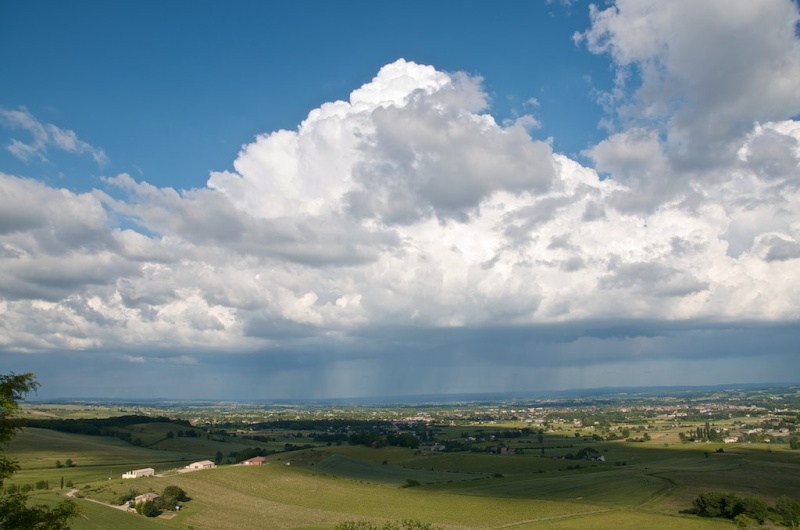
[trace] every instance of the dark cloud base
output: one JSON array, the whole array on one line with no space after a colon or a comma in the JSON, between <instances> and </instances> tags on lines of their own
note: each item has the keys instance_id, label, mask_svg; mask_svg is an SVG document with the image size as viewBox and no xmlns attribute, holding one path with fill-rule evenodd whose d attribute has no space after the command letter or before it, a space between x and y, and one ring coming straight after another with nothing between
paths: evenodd
<instances>
[{"instance_id":1,"label":"dark cloud base","mask_svg":"<svg viewBox=\"0 0 800 530\"><path fill-rule=\"evenodd\" d=\"M356 338L307 338L291 346L237 353L214 351L183 350L145 353L96 351L30 354L0 353L6 371L36 371L43 383L42 398L64 397L226 399L301 399L481 392L521 392L617 386L698 385L798 380L797 346L800 342L800 323L766 324L752 322L723 324L718 323L637 321L619 322L592 321L548 326L431 329L402 327L362 329Z\"/></svg>"}]
</instances>

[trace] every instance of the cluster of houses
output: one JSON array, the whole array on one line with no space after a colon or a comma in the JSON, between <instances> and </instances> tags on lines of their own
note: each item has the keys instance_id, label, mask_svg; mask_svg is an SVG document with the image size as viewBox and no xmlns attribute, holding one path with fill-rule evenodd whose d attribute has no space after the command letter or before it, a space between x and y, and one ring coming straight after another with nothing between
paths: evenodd
<instances>
[{"instance_id":1,"label":"cluster of houses","mask_svg":"<svg viewBox=\"0 0 800 530\"><path fill-rule=\"evenodd\" d=\"M148 467L148 468L137 469L126 472L122 474L122 479L132 479L153 476L155 475L155 468ZM212 469L217 467L213 461L209 460L204 460L202 461L194 462L184 467L179 471L195 471L199 470ZM243 461L239 464L247 466L265 465L266 461L266 458L262 456L257 456ZM153 499L143 499L146 500L155 500ZM138 496L136 502L139 502Z\"/></svg>"},{"instance_id":2,"label":"cluster of houses","mask_svg":"<svg viewBox=\"0 0 800 530\"><path fill-rule=\"evenodd\" d=\"M145 468L128 471L122 474L122 479L131 479L154 476L155 472L154 468L147 467L149 468ZM202 461L194 462L186 466L181 470L186 471L194 471L207 469L211 469L217 467L213 461L209 460L204 460ZM242 463L245 465L260 465L264 462L264 457L256 457Z\"/></svg>"}]
</instances>

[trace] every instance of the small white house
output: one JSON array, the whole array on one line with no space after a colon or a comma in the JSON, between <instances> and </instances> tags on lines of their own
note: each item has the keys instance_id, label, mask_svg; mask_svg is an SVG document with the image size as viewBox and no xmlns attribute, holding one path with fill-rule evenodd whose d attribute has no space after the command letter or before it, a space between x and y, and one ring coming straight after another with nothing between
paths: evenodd
<instances>
[{"instance_id":1,"label":"small white house","mask_svg":"<svg viewBox=\"0 0 800 530\"><path fill-rule=\"evenodd\" d=\"M203 460L205 461L200 461L189 464L185 469L194 471L196 470L211 469L216 467L216 465L213 461L207 460Z\"/></svg>"},{"instance_id":2,"label":"small white house","mask_svg":"<svg viewBox=\"0 0 800 530\"><path fill-rule=\"evenodd\" d=\"M139 478L141 477L154 476L156 471L152 468L143 468L140 469L129 471L122 474L122 478L125 479Z\"/></svg>"}]
</instances>

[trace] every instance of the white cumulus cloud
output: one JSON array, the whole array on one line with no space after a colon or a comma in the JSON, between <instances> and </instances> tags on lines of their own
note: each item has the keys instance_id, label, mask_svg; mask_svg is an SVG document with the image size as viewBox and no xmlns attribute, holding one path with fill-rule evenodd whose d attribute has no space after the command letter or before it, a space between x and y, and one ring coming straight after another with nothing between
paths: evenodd
<instances>
[{"instance_id":1,"label":"white cumulus cloud","mask_svg":"<svg viewBox=\"0 0 800 530\"><path fill-rule=\"evenodd\" d=\"M320 368L309 377L322 387L345 391L323 371L366 371L378 361L387 378L404 371L399 359L433 363L430 379L457 364L462 373L482 373L497 360L508 377L524 377L512 367L547 367L670 357L707 358L714 336L727 343L721 355L745 357L748 344L737 324L777 326L775 352L784 356L800 316L800 170L800 124L792 118L800 108L798 73L797 8L789 2L620 2L592 13L592 27L578 37L595 53L608 53L619 72L619 88L606 99L618 119L615 131L586 151L591 167L553 150L550 142L535 138L528 118L497 124L481 78L400 60L382 67L373 80L352 92L348 100L322 104L294 129L266 132L242 148L229 171L212 171L205 187L186 190L165 189L121 174L104 180L105 189L77 194L11 175L0 174L0 346L8 351L110 350L134 365L150 355L162 362L201 369L201 357L254 351L276 352L268 368L299 381L297 364L308 358ZM86 152L75 136L46 133L40 144L32 143L29 157L50 145ZM11 111L21 124L30 114Z\"/></svg>"}]
</instances>

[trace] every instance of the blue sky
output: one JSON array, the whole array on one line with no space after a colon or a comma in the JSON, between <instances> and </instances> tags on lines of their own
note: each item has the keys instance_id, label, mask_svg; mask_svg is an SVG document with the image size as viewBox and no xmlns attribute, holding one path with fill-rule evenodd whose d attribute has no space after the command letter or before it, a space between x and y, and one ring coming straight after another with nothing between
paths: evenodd
<instances>
[{"instance_id":1,"label":"blue sky","mask_svg":"<svg viewBox=\"0 0 800 530\"><path fill-rule=\"evenodd\" d=\"M0 363L3 371L37 371L47 396L237 398L324 397L510 391L608 386L798 381L800 332L800 170L800 53L798 4L789 0L590 3L564 0L487 5L480 2L410 2L401 7L372 2L230 2L5 2L0 8L0 281Z\"/></svg>"},{"instance_id":2,"label":"blue sky","mask_svg":"<svg viewBox=\"0 0 800 530\"><path fill-rule=\"evenodd\" d=\"M543 124L536 136L553 138L558 150L577 154L601 137L596 125L603 115L590 90L611 87L611 72L608 62L573 44L572 33L588 25L588 7L532 2L490 10L481 2L409 2L401 9L368 2L294 2L285 4L240 2L224 7L215 2L147 2L128 4L88 1L70 5L57 2L14 2L4 5L3 34L0 41L4 70L16 73L1 86L5 108L25 107L42 121L64 124L107 152L111 162L100 171L81 160L64 161L65 186L83 189L99 186L97 175L124 171L148 181L181 188L203 186L210 170L227 170L240 147L257 134L273 130L295 128L311 110L325 102L347 98L352 90L372 79L381 66L402 58L448 71L463 71L484 77L492 102L492 114L499 120L534 111ZM4 167L39 178L52 178L52 167L31 167L3 152ZM532 109L531 97L541 104Z\"/></svg>"}]
</instances>

